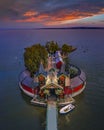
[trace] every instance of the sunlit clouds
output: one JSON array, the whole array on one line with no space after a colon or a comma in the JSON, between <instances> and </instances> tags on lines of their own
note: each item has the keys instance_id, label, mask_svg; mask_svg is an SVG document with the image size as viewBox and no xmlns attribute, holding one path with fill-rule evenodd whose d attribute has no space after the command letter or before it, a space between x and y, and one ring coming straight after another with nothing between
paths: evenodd
<instances>
[{"instance_id":1,"label":"sunlit clouds","mask_svg":"<svg viewBox=\"0 0 104 130\"><path fill-rule=\"evenodd\" d=\"M23 16L30 17L32 17L38 14L38 12L32 11L29 11L25 12Z\"/></svg>"},{"instance_id":2,"label":"sunlit clouds","mask_svg":"<svg viewBox=\"0 0 104 130\"><path fill-rule=\"evenodd\" d=\"M55 26L60 25L66 24L70 23L69 24L74 22L74 23L80 20L86 19L87 21L87 17L89 20L89 18L93 18L93 16L99 16L99 15L104 13L104 9L102 9L98 11L96 15L95 13L88 11L90 12L81 12L78 10L74 10L76 11L69 12L65 10L57 12L56 12L55 16L54 14L47 14L49 13L45 14L39 14L38 12L32 11L28 11L23 14L23 16L24 18L19 20L15 20L18 22L35 22L33 23L37 22L41 22L39 23L43 22L44 25L48 25L48 26L52 25L50 26L57 25ZM65 13L66 12L68 13Z\"/></svg>"},{"instance_id":3,"label":"sunlit clouds","mask_svg":"<svg viewBox=\"0 0 104 130\"><path fill-rule=\"evenodd\" d=\"M4 1L0 1L0 21L8 22L8 21L19 25L25 23L25 24L28 23L28 25L32 23L32 26L34 23L34 27L40 26L40 25L44 27L51 27L65 26L70 26L74 24L74 26L76 25L78 26L79 21L83 24L88 22L88 26L90 25L90 21L95 23L96 26L103 26L103 24L104 22L100 22L104 19L103 15L104 13L104 4L103 0L71 0L73 1L65 0L42 0L9 0L9 3L8 0L2 0ZM97 22L93 20L94 16L98 17L99 18L97 21ZM84 21L86 20L87 22ZM8 6L7 4L8 2ZM100 14L100 18L99 16ZM89 20L90 19L92 20Z\"/></svg>"}]
</instances>

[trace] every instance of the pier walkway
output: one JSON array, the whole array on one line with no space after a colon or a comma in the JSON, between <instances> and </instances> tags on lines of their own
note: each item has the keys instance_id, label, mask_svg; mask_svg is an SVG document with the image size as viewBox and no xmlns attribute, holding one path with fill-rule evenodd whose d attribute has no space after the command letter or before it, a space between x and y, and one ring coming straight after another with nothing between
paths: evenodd
<instances>
[{"instance_id":1,"label":"pier walkway","mask_svg":"<svg viewBox=\"0 0 104 130\"><path fill-rule=\"evenodd\" d=\"M57 111L56 102L54 101L48 101L47 108L47 119L46 130L57 130Z\"/></svg>"}]
</instances>

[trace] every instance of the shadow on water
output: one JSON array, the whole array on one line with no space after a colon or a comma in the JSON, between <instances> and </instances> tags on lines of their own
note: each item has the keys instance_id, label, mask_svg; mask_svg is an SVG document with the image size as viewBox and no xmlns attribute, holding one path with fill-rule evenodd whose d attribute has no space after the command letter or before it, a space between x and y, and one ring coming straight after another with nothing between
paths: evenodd
<instances>
[{"instance_id":1,"label":"shadow on water","mask_svg":"<svg viewBox=\"0 0 104 130\"><path fill-rule=\"evenodd\" d=\"M23 100L25 101L26 104L32 108L39 111L40 114L42 112L43 113L46 110L46 107L41 107L41 106L33 105L31 103L32 98L26 95L21 91L21 96ZM40 110L40 111L39 110Z\"/></svg>"},{"instance_id":2,"label":"shadow on water","mask_svg":"<svg viewBox=\"0 0 104 130\"><path fill-rule=\"evenodd\" d=\"M32 98L26 95L20 90L21 91L21 95L22 99L26 102L27 105L31 106L31 103L30 102Z\"/></svg>"},{"instance_id":3,"label":"shadow on water","mask_svg":"<svg viewBox=\"0 0 104 130\"><path fill-rule=\"evenodd\" d=\"M58 126L59 130L63 130L64 128L69 129L72 125L73 124L74 124L76 120L77 122L78 115L79 117L81 110L83 113L83 108L84 110L83 105L86 107L85 103L84 102L85 94L83 91L81 94L75 97L74 96L75 101L74 106L75 104L75 109L74 109L70 112L66 114L62 115L62 114L58 114ZM58 112L59 113L59 109Z\"/></svg>"},{"instance_id":4,"label":"shadow on water","mask_svg":"<svg viewBox=\"0 0 104 130\"><path fill-rule=\"evenodd\" d=\"M27 106L28 108L29 106L29 110L32 111L33 115L31 116L35 115L33 116L36 117L36 121L38 117L39 119L38 125L39 124L40 121L40 125L41 129L39 130L44 130L46 126L46 108L44 107L36 106L31 104L31 102L30 102L32 98L26 95L21 91L21 96L22 98L25 102ZM37 125L37 124L34 123L34 125Z\"/></svg>"},{"instance_id":5,"label":"shadow on water","mask_svg":"<svg viewBox=\"0 0 104 130\"><path fill-rule=\"evenodd\" d=\"M79 103L84 99L85 95L85 89L81 94L73 98L75 99L76 103Z\"/></svg>"}]
</instances>

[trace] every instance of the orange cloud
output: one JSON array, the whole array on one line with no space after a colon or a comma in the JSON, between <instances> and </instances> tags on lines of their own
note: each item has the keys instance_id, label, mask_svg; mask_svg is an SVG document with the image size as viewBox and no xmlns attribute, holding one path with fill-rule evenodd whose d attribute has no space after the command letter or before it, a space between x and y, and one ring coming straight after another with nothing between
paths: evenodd
<instances>
[{"instance_id":1,"label":"orange cloud","mask_svg":"<svg viewBox=\"0 0 104 130\"><path fill-rule=\"evenodd\" d=\"M39 13L36 11L37 12L33 11L28 11L24 13L23 16L30 17L37 15Z\"/></svg>"},{"instance_id":2,"label":"orange cloud","mask_svg":"<svg viewBox=\"0 0 104 130\"><path fill-rule=\"evenodd\" d=\"M30 18L24 19L16 20L16 22L38 22L40 21L33 17Z\"/></svg>"},{"instance_id":3,"label":"orange cloud","mask_svg":"<svg viewBox=\"0 0 104 130\"><path fill-rule=\"evenodd\" d=\"M15 21L20 22L39 22L44 24L45 25L59 25L69 23L74 21L72 20L76 21L80 19L90 17L96 15L98 15L104 13L104 8L102 9L96 14L92 12L82 12L78 10L76 10L72 12L70 12L66 10L62 10L58 12L55 14L50 14L46 13L48 14L43 13L45 14L40 14L36 11L28 11L23 14L23 19L17 20Z\"/></svg>"},{"instance_id":4,"label":"orange cloud","mask_svg":"<svg viewBox=\"0 0 104 130\"><path fill-rule=\"evenodd\" d=\"M72 23L77 21L78 20L85 18L91 17L96 15L103 14L104 12L104 8L102 9L96 14L92 12L81 12L77 10L78 11L73 11L72 13L68 13L66 14L62 13L65 14L61 16L60 13L58 16L58 14L55 16L51 18L51 20L46 22L45 25L59 25L69 23L73 22Z\"/></svg>"},{"instance_id":5,"label":"orange cloud","mask_svg":"<svg viewBox=\"0 0 104 130\"><path fill-rule=\"evenodd\" d=\"M24 19L20 19L15 21L18 22L41 22L50 17L48 16L50 15L46 14L38 15L38 12L34 11L28 11L24 13L23 16Z\"/></svg>"},{"instance_id":6,"label":"orange cloud","mask_svg":"<svg viewBox=\"0 0 104 130\"><path fill-rule=\"evenodd\" d=\"M101 13L103 14L104 12L104 8L103 8L98 12Z\"/></svg>"},{"instance_id":7,"label":"orange cloud","mask_svg":"<svg viewBox=\"0 0 104 130\"><path fill-rule=\"evenodd\" d=\"M94 15L93 13L85 12L74 11L74 12L66 14L62 16L58 16L58 14L56 18L56 16L50 18L51 20L46 22L45 24L48 25L54 25L65 24L67 20L68 23L68 21L72 22L73 20L76 21L79 19L85 18L86 17L90 17Z\"/></svg>"}]
</instances>

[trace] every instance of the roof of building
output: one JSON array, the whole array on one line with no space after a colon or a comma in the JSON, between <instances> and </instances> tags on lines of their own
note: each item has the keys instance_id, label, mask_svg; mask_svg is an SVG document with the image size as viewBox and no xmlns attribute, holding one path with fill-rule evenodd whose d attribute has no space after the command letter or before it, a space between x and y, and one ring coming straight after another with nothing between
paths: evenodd
<instances>
[{"instance_id":1,"label":"roof of building","mask_svg":"<svg viewBox=\"0 0 104 130\"><path fill-rule=\"evenodd\" d=\"M47 76L47 73L44 68L42 63L40 63L39 71L37 71L35 75L37 76L41 74L45 76Z\"/></svg>"},{"instance_id":2,"label":"roof of building","mask_svg":"<svg viewBox=\"0 0 104 130\"><path fill-rule=\"evenodd\" d=\"M65 70L65 64L63 63L60 70L58 74L58 76L65 75L67 76L67 72Z\"/></svg>"},{"instance_id":3,"label":"roof of building","mask_svg":"<svg viewBox=\"0 0 104 130\"><path fill-rule=\"evenodd\" d=\"M60 70L60 73L66 74L65 69L65 64L63 63Z\"/></svg>"},{"instance_id":4,"label":"roof of building","mask_svg":"<svg viewBox=\"0 0 104 130\"><path fill-rule=\"evenodd\" d=\"M43 73L45 71L42 63L40 63L39 72L39 73Z\"/></svg>"}]
</instances>

